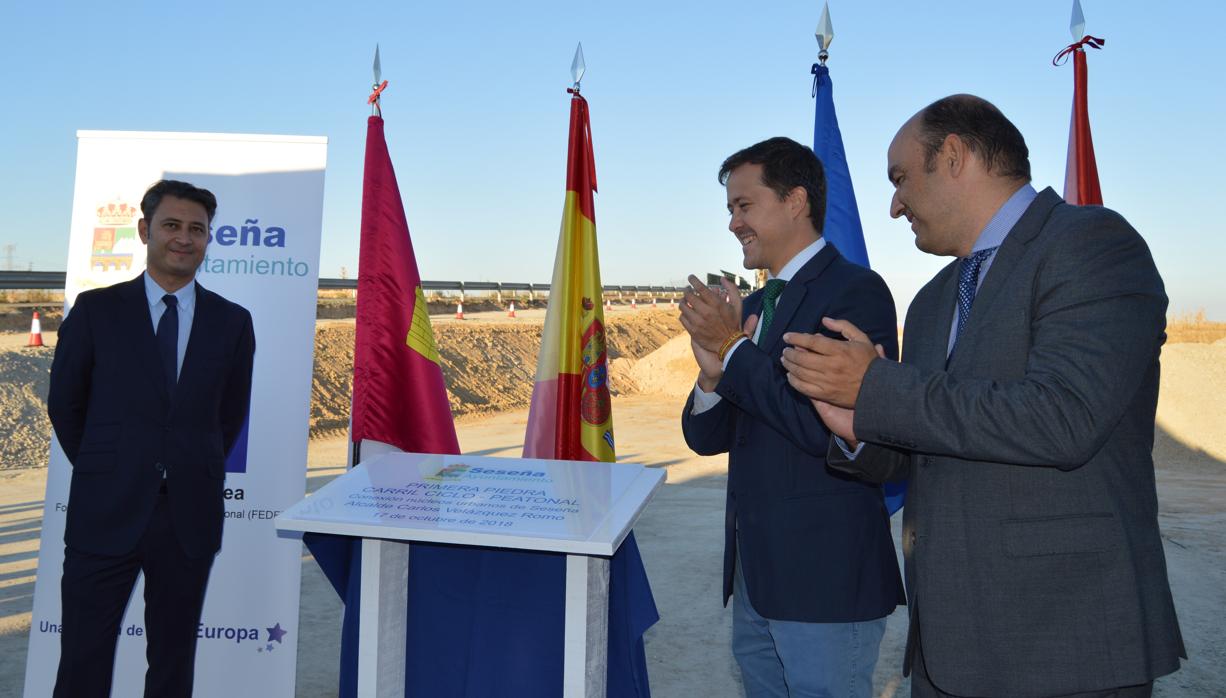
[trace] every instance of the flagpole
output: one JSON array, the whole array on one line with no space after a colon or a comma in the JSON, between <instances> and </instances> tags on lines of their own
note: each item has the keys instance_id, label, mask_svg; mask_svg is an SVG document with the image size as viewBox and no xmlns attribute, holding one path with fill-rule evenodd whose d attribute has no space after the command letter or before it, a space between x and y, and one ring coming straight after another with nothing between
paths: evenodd
<instances>
[{"instance_id":1,"label":"flagpole","mask_svg":"<svg viewBox=\"0 0 1226 698\"><path fill-rule=\"evenodd\" d=\"M381 117L381 94L388 84L387 80L381 80L381 66L379 46L377 43L372 68L374 77L374 81L372 85L372 93L368 98L368 103L372 108L371 115Z\"/></svg>"},{"instance_id":2,"label":"flagpole","mask_svg":"<svg viewBox=\"0 0 1226 698\"><path fill-rule=\"evenodd\" d=\"M573 81L573 87L572 85L573 94L578 95L580 92L580 86L581 80L586 70L585 61L581 42L579 42L572 60L571 68L570 68Z\"/></svg>"},{"instance_id":3,"label":"flagpole","mask_svg":"<svg viewBox=\"0 0 1226 698\"><path fill-rule=\"evenodd\" d=\"M833 82L826 64L834 34L828 4L823 9L814 35L819 48L818 61L812 65L811 72L813 76L812 93L815 102L813 151L821 161L826 181L826 211L821 233L825 240L832 245L847 259L862 266L869 267L868 255L848 164L833 100Z\"/></svg>"},{"instance_id":4,"label":"flagpole","mask_svg":"<svg viewBox=\"0 0 1226 698\"><path fill-rule=\"evenodd\" d=\"M833 39L834 34L830 17L828 3L825 3L818 24L815 34L819 47L818 65L825 66L829 56L828 48Z\"/></svg>"},{"instance_id":5,"label":"flagpole","mask_svg":"<svg viewBox=\"0 0 1226 698\"><path fill-rule=\"evenodd\" d=\"M389 83L381 78L381 61L379 44L377 43L372 65L373 80L372 91L367 100L371 107L371 116L381 118L381 94ZM361 439L355 441L352 437L352 397L351 395L350 434L350 468L354 467L361 462Z\"/></svg>"}]
</instances>

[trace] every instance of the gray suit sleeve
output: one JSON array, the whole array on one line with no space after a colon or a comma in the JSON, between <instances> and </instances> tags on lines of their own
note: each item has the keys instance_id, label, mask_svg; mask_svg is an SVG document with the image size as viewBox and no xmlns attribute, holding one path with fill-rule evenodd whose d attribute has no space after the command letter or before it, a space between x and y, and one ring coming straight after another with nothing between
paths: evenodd
<instances>
[{"instance_id":1,"label":"gray suit sleeve","mask_svg":"<svg viewBox=\"0 0 1226 698\"><path fill-rule=\"evenodd\" d=\"M874 361L867 372L856 404L855 431L861 440L927 453L982 461L1075 469L1103 447L1142 383L1164 337L1166 300L1163 286L1145 242L1120 216L1107 211L1097 212L1093 225L1063 231L1045 252L1036 272L1029 324L1029 347L1024 378L1011 381L972 378L881 360Z\"/></svg>"},{"instance_id":2,"label":"gray suit sleeve","mask_svg":"<svg viewBox=\"0 0 1226 698\"><path fill-rule=\"evenodd\" d=\"M832 438L828 451L826 462L830 469L849 474L863 481L878 484L904 480L909 477L911 460L908 453L879 445L862 442L859 454L854 458L850 458L839 444Z\"/></svg>"}]
</instances>

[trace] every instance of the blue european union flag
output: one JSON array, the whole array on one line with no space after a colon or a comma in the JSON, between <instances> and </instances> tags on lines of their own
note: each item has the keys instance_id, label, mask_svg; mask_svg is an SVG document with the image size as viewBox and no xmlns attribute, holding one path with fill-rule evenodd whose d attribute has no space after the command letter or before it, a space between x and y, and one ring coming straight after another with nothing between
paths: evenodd
<instances>
[{"instance_id":1,"label":"blue european union flag","mask_svg":"<svg viewBox=\"0 0 1226 698\"><path fill-rule=\"evenodd\" d=\"M835 246L844 257L862 266L870 267L861 222L833 101L833 86L827 66L814 64L811 71L814 77L812 94L816 101L813 150L823 164L827 189L827 199L823 235L827 241ZM906 483L887 483L884 489L887 508L891 515L903 507Z\"/></svg>"}]
</instances>

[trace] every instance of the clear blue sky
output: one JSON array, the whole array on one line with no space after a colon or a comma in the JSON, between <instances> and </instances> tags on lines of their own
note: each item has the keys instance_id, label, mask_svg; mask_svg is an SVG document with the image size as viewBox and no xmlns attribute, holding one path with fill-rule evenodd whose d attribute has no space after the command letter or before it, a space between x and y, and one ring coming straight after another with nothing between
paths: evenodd
<instances>
[{"instance_id":1,"label":"clear blue sky","mask_svg":"<svg viewBox=\"0 0 1226 698\"><path fill-rule=\"evenodd\" d=\"M323 227L322 274L356 271L365 123L374 44L382 46L387 133L423 276L430 279L546 282L550 278L563 197L570 61L577 40L584 44L599 185L596 213L605 283L674 284L692 272L740 268L739 247L728 231L723 191L714 178L722 158L739 148L775 134L811 142L813 114L809 70L817 51L813 36L821 1L589 2L220 2L203 3L5 3L0 13L0 246L14 244L17 268L64 269L78 129L152 130L324 135L330 139ZM890 283L901 308L944 261L916 251L907 224L889 219L885 150L900 123L931 100L955 92L973 92L994 101L1020 127L1030 147L1036 186L1062 186L1072 88L1072 66L1051 67L1051 56L1068 43L1071 0L1002 3L975 1L832 1L835 35L830 61L836 102L873 264ZM1083 1L1088 33L1107 39L1106 48L1089 54L1091 117L1104 197L1145 235L1166 280L1173 314L1204 309L1212 319L1226 320L1226 233L1211 201L1224 158L1223 54L1213 33L1226 23L1222 4Z\"/></svg>"}]
</instances>

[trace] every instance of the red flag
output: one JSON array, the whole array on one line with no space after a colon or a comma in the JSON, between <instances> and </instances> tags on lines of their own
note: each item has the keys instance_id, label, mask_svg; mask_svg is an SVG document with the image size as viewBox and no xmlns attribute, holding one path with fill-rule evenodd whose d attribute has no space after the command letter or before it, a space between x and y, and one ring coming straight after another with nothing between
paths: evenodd
<instances>
[{"instance_id":1,"label":"red flag","mask_svg":"<svg viewBox=\"0 0 1226 698\"><path fill-rule=\"evenodd\" d=\"M356 319L352 417L352 441L359 444L364 439L382 442L409 452L459 454L459 448L421 282L394 170L387 149L381 116L370 116L366 146Z\"/></svg>"},{"instance_id":2,"label":"red flag","mask_svg":"<svg viewBox=\"0 0 1226 698\"><path fill-rule=\"evenodd\" d=\"M1103 205L1092 140L1088 113L1087 70L1086 55L1083 46L1099 49L1105 41L1088 35L1081 40L1067 47L1056 56L1052 63L1059 66L1069 55L1073 55L1075 85L1066 168L1064 198L1068 203L1076 205Z\"/></svg>"}]
</instances>

